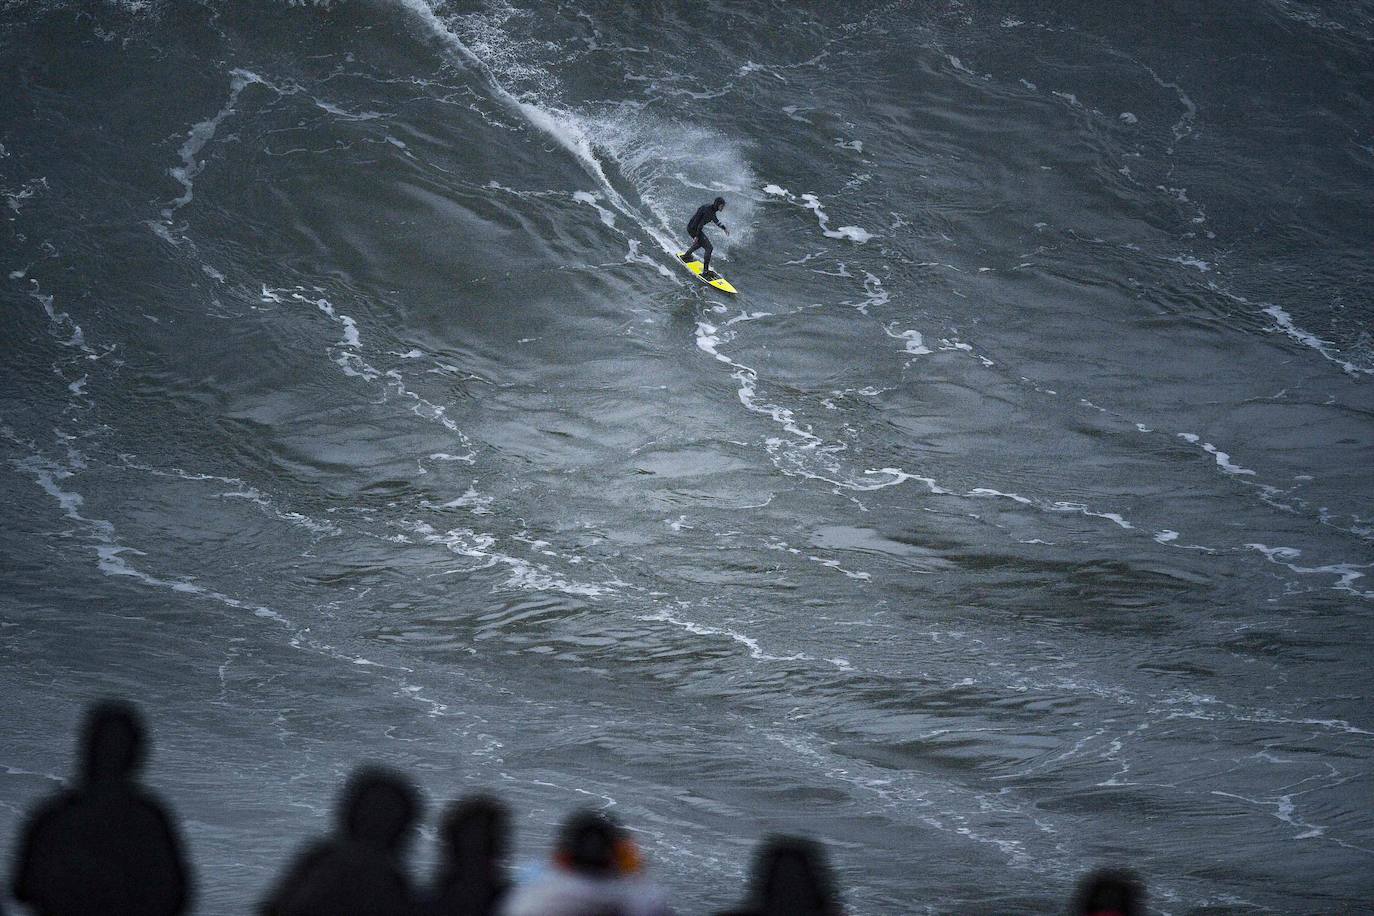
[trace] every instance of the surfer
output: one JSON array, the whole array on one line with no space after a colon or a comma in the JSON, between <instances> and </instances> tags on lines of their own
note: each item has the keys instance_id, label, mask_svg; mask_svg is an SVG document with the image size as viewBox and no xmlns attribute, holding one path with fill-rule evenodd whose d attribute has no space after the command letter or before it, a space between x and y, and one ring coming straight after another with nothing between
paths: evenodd
<instances>
[{"instance_id":1,"label":"surfer","mask_svg":"<svg viewBox=\"0 0 1374 916\"><path fill-rule=\"evenodd\" d=\"M688 233L694 243L687 251L679 256L685 263L691 262L693 253L699 248L704 251L702 274L703 279L714 280L717 276L710 268L713 247L704 230L705 225L709 222L719 226L728 236L729 230L718 220L718 213L725 208L725 200L718 196L712 203L704 204L697 209L687 225Z\"/></svg>"}]
</instances>

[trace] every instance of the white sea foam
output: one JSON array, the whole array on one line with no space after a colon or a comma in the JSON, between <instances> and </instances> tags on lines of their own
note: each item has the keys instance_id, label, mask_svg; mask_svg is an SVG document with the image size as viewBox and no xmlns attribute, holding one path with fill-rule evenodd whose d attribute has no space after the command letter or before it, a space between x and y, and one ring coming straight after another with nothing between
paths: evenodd
<instances>
[{"instance_id":1,"label":"white sea foam","mask_svg":"<svg viewBox=\"0 0 1374 916\"><path fill-rule=\"evenodd\" d=\"M652 615L640 615L637 619L650 622L664 622L695 635L723 637L743 645L752 659L767 661L785 661L800 660L809 658L803 654L788 656L775 656L764 651L756 638L729 628L705 625L680 617L666 610Z\"/></svg>"},{"instance_id":2,"label":"white sea foam","mask_svg":"<svg viewBox=\"0 0 1374 916\"><path fill-rule=\"evenodd\" d=\"M248 611L259 617L271 619L282 624L289 624L288 620L272 608L244 601L184 579L175 579L151 574L130 563L124 555L144 556L144 552L120 543L113 524L109 520L86 517L82 513L84 499L78 491L63 488L62 484L86 465L80 453L69 451L66 463L60 464L37 455L11 461L14 466L30 474L41 489L54 499L65 516L83 527L97 560L97 569L106 576L130 578L144 585L209 599L234 609Z\"/></svg>"},{"instance_id":3,"label":"white sea foam","mask_svg":"<svg viewBox=\"0 0 1374 916\"><path fill-rule=\"evenodd\" d=\"M751 412L765 416L783 428L792 438L771 437L764 441L765 447L777 466L785 473L826 482L846 490L863 491L881 489L901 481L877 481L855 480L842 470L836 455L848 448L844 443L828 444L807 425L801 422L792 409L768 402L758 395L759 376L755 370L732 359L720 350L726 331L704 318L698 320L696 331L697 347L715 359L732 367L732 376L737 383L737 396L741 404Z\"/></svg>"},{"instance_id":4,"label":"white sea foam","mask_svg":"<svg viewBox=\"0 0 1374 916\"><path fill-rule=\"evenodd\" d=\"M726 327L744 322L760 320L767 317L771 317L774 313L765 311L754 312L742 311L740 314L731 318L724 323Z\"/></svg>"},{"instance_id":5,"label":"white sea foam","mask_svg":"<svg viewBox=\"0 0 1374 916\"><path fill-rule=\"evenodd\" d=\"M904 341L904 352L913 356L929 354L933 352L925 345L923 336L919 331L913 330L894 331L895 325L884 325L884 330L887 336Z\"/></svg>"},{"instance_id":6,"label":"white sea foam","mask_svg":"<svg viewBox=\"0 0 1374 916\"><path fill-rule=\"evenodd\" d=\"M290 299L315 305L318 310L343 327L342 336L333 355L333 360L346 375L375 381L383 374L366 362L358 352L361 346L361 337L355 320L350 316L337 312L330 301L322 296L314 297L297 292L289 292ZM264 286L263 299L266 300L268 295L276 297L278 292L287 291L270 291ZM281 298L274 298L270 301L281 302Z\"/></svg>"},{"instance_id":7,"label":"white sea foam","mask_svg":"<svg viewBox=\"0 0 1374 916\"><path fill-rule=\"evenodd\" d=\"M1005 492L986 487L976 487L963 494L968 497L991 497L1007 499L1017 503L1050 512L1063 513L1074 513L1089 517L1104 519L1125 530L1134 530L1136 526L1121 514L1113 512L1098 511L1081 502L1057 500L1048 503L1013 492Z\"/></svg>"},{"instance_id":8,"label":"white sea foam","mask_svg":"<svg viewBox=\"0 0 1374 916\"><path fill-rule=\"evenodd\" d=\"M1201 551L1205 553L1216 553L1215 549L1199 544L1179 544L1179 531L1168 529L1162 529L1154 532L1154 542L1182 551Z\"/></svg>"},{"instance_id":9,"label":"white sea foam","mask_svg":"<svg viewBox=\"0 0 1374 916\"><path fill-rule=\"evenodd\" d=\"M584 191L577 191L572 196L575 201L587 204L596 210L604 224L613 229L617 228L615 222L615 213L600 205L597 195Z\"/></svg>"},{"instance_id":10,"label":"white sea foam","mask_svg":"<svg viewBox=\"0 0 1374 916\"><path fill-rule=\"evenodd\" d=\"M1072 512L1092 517L1103 518L1124 529L1130 530L1136 527L1118 513L1094 511L1084 504L1080 503L1064 501L1055 501L1048 507L1050 511L1061 512Z\"/></svg>"},{"instance_id":11,"label":"white sea foam","mask_svg":"<svg viewBox=\"0 0 1374 916\"><path fill-rule=\"evenodd\" d=\"M410 409L415 415L439 424L457 436L461 443L470 449L469 454L458 459L471 463L477 457L468 436L447 414L446 408L430 401L408 387L404 377L398 369L380 370L369 363L361 354L362 343L361 334L354 318L338 311L330 300L298 286L295 290L273 290L263 285L260 300L267 302L283 302L282 294L286 294L289 300L314 304L319 311L343 327L342 339L332 348L334 361L346 375L372 382L380 382L392 393L411 402Z\"/></svg>"},{"instance_id":12,"label":"white sea foam","mask_svg":"<svg viewBox=\"0 0 1374 916\"><path fill-rule=\"evenodd\" d=\"M1197 113L1197 106L1191 98L1180 86L1177 82L1167 81L1158 76L1157 72L1149 66L1141 66L1159 86L1173 90L1184 110L1182 114L1171 128L1175 144L1192 133ZM1167 151L1170 156L1175 152L1172 145Z\"/></svg>"},{"instance_id":13,"label":"white sea foam","mask_svg":"<svg viewBox=\"0 0 1374 916\"><path fill-rule=\"evenodd\" d=\"M383 117L383 113L370 110L359 112L349 111L325 99L312 96L311 101L320 109L343 120L358 121L368 121ZM404 144L399 141L394 142L404 149ZM394 139L388 137L388 141Z\"/></svg>"},{"instance_id":14,"label":"white sea foam","mask_svg":"<svg viewBox=\"0 0 1374 916\"><path fill-rule=\"evenodd\" d=\"M579 582L558 574L543 563L524 559L497 549L498 542L495 535L465 527L456 527L440 532L424 521L406 523L407 529L418 535L427 543L441 546L456 555L478 560L478 564L469 570L485 569L500 565L508 568L507 579L498 587L518 590L551 591L584 598L596 598L617 590L612 583L594 584ZM546 555L557 555L546 550Z\"/></svg>"},{"instance_id":15,"label":"white sea foam","mask_svg":"<svg viewBox=\"0 0 1374 916\"><path fill-rule=\"evenodd\" d=\"M1231 461L1231 456L1226 452L1220 450L1210 442L1203 442L1198 434L1188 433L1178 433L1177 437L1192 444L1196 444L1205 451L1213 456L1218 466L1229 473L1248 476L1254 476L1256 472Z\"/></svg>"},{"instance_id":16,"label":"white sea foam","mask_svg":"<svg viewBox=\"0 0 1374 916\"><path fill-rule=\"evenodd\" d=\"M1283 566L1300 575L1334 575L1337 581L1329 587L1337 590L1348 592L1365 599L1374 599L1374 590L1361 590L1354 587L1356 581L1366 577L1366 573L1362 571L1374 567L1374 563L1354 563L1346 562L1307 566L1300 566L1295 562L1302 554L1300 549L1282 546L1274 547L1259 543L1246 543L1245 547L1263 554L1269 561Z\"/></svg>"},{"instance_id":17,"label":"white sea foam","mask_svg":"<svg viewBox=\"0 0 1374 916\"><path fill-rule=\"evenodd\" d=\"M823 235L830 238L841 239L848 239L861 244L878 237L864 228L856 226L843 226L833 230L829 226L829 217L823 208L817 195L810 193L794 195L786 189L771 183L762 188L764 194L782 199L811 211L815 215Z\"/></svg>"},{"instance_id":18,"label":"white sea foam","mask_svg":"<svg viewBox=\"0 0 1374 916\"><path fill-rule=\"evenodd\" d=\"M1270 560L1284 562L1298 558L1301 554L1300 550L1287 547L1271 547L1261 543L1246 543L1247 548L1261 552Z\"/></svg>"},{"instance_id":19,"label":"white sea foam","mask_svg":"<svg viewBox=\"0 0 1374 916\"><path fill-rule=\"evenodd\" d=\"M785 552L808 560L824 567L841 573L849 578L861 581L871 581L871 573L847 569L837 560L812 554L805 553L800 549L790 546L785 542L778 541L764 545L767 549Z\"/></svg>"},{"instance_id":20,"label":"white sea foam","mask_svg":"<svg viewBox=\"0 0 1374 916\"><path fill-rule=\"evenodd\" d=\"M677 279L676 275L662 264L659 260L650 257L641 253L639 249L639 239L627 239L628 248L625 257L626 262L642 263L652 267L661 275L668 279Z\"/></svg>"},{"instance_id":21,"label":"white sea foam","mask_svg":"<svg viewBox=\"0 0 1374 916\"><path fill-rule=\"evenodd\" d=\"M42 191L48 190L48 183L46 177L38 177L25 181L16 191L0 190L0 195L6 198L7 205L14 213L19 214L22 208L21 202L32 198Z\"/></svg>"},{"instance_id":22,"label":"white sea foam","mask_svg":"<svg viewBox=\"0 0 1374 916\"><path fill-rule=\"evenodd\" d=\"M965 495L972 497L988 497L1005 498L1021 504L1031 506L1035 505L1033 500L1016 493L1004 492L995 489L983 487L977 487L968 491Z\"/></svg>"},{"instance_id":23,"label":"white sea foam","mask_svg":"<svg viewBox=\"0 0 1374 916\"><path fill-rule=\"evenodd\" d=\"M628 248L623 260L628 263L640 263L650 266L667 279L675 280L680 279L662 264L660 260L649 257L640 252L640 240L629 236L616 225L616 213L600 204L598 195L585 191L577 191L572 196L575 201L589 205L596 210L603 224L625 237ZM520 342L526 342L535 338L529 338Z\"/></svg>"},{"instance_id":24,"label":"white sea foam","mask_svg":"<svg viewBox=\"0 0 1374 916\"><path fill-rule=\"evenodd\" d=\"M719 351L721 340L718 327L705 320L698 320L696 327L696 341L697 347L717 360L732 366L751 372L753 371L733 360Z\"/></svg>"},{"instance_id":25,"label":"white sea foam","mask_svg":"<svg viewBox=\"0 0 1374 916\"><path fill-rule=\"evenodd\" d=\"M820 445L823 441L809 427L802 428L791 409L765 402L758 397L757 386L757 375L751 370L738 370L733 374L739 384L737 395L742 405L750 411L768 416L775 422L779 424L789 433L803 440L811 447Z\"/></svg>"},{"instance_id":26,"label":"white sea foam","mask_svg":"<svg viewBox=\"0 0 1374 916\"><path fill-rule=\"evenodd\" d=\"M1336 346L1297 326L1288 312L1276 305L1271 305L1261 310L1275 319L1276 327L1291 338L1318 352L1325 358L1339 365L1347 374L1374 374L1374 367L1369 368L1358 366L1340 357Z\"/></svg>"},{"instance_id":27,"label":"white sea foam","mask_svg":"<svg viewBox=\"0 0 1374 916\"><path fill-rule=\"evenodd\" d=\"M231 72L230 93L227 101L215 115L192 126L178 152L182 163L168 170L168 174L183 188L182 194L171 201L161 214L164 222L170 222L175 212L192 201L194 194L194 180L203 169L204 163L197 160L197 155L214 136L221 123L235 112L235 106L243 90L251 84L266 84L266 81L250 70L236 69Z\"/></svg>"},{"instance_id":28,"label":"white sea foam","mask_svg":"<svg viewBox=\"0 0 1374 916\"><path fill-rule=\"evenodd\" d=\"M1171 262L1196 269L1202 272L1209 272L1212 268L1210 262L1195 257L1183 255L1167 258Z\"/></svg>"},{"instance_id":29,"label":"white sea foam","mask_svg":"<svg viewBox=\"0 0 1374 916\"><path fill-rule=\"evenodd\" d=\"M923 484L930 493L937 495L951 494L953 492L939 486L933 478L909 473L899 468L885 467L885 468L865 470L865 475L884 475L890 478L872 489L883 487L894 486L909 480L913 480Z\"/></svg>"},{"instance_id":30,"label":"white sea foam","mask_svg":"<svg viewBox=\"0 0 1374 916\"><path fill-rule=\"evenodd\" d=\"M879 278L870 272L865 270L864 275L864 287L866 295L866 299L854 304L854 308L862 314L868 316L868 308L886 305L890 300L890 296Z\"/></svg>"},{"instance_id":31,"label":"white sea foam","mask_svg":"<svg viewBox=\"0 0 1374 916\"><path fill-rule=\"evenodd\" d=\"M99 354L86 344L84 334L80 325L75 322L67 312L56 310L53 295L44 293L37 280L30 278L30 297L39 303L49 321L49 330L62 346L79 350L89 359L99 359Z\"/></svg>"},{"instance_id":32,"label":"white sea foam","mask_svg":"<svg viewBox=\"0 0 1374 916\"><path fill-rule=\"evenodd\" d=\"M860 244L864 243L873 239L874 235L861 227L855 226L842 226L835 230L829 229L829 219L821 205L818 197L812 193L805 193L798 197L804 206L815 214L823 235L830 238L843 239L848 239Z\"/></svg>"},{"instance_id":33,"label":"white sea foam","mask_svg":"<svg viewBox=\"0 0 1374 916\"><path fill-rule=\"evenodd\" d=\"M343 336L340 342L341 346L357 349L362 345L356 321L352 317L337 312L330 301L323 297L312 300L298 293L293 293L292 298L299 301L312 302L317 306L319 310L343 326Z\"/></svg>"},{"instance_id":34,"label":"white sea foam","mask_svg":"<svg viewBox=\"0 0 1374 916\"><path fill-rule=\"evenodd\" d=\"M84 497L64 483L86 467L86 460L79 452L68 450L65 462L55 462L35 453L26 458L10 461L14 466L32 475L39 487L55 500L64 516L82 528L96 559L96 568L103 575L132 581L144 586L208 601L270 621L289 630L289 646L311 650L339 660L373 668L409 672L406 668L381 664L334 647L309 634L309 629L299 631L288 618L269 606L241 599L185 578L174 578L147 572L128 558L147 556L145 552L121 543L111 521L83 516ZM398 682L403 695L427 705L430 715L443 715L448 707L422 695L422 688L402 681ZM189 480L208 480L242 484L238 479L174 470L166 474ZM20 441L9 428L0 426L0 436L32 450L34 443ZM225 665L220 665L219 674L223 684Z\"/></svg>"},{"instance_id":35,"label":"white sea foam","mask_svg":"<svg viewBox=\"0 0 1374 916\"><path fill-rule=\"evenodd\" d=\"M155 476L191 482L212 482L226 485L231 488L217 494L220 499L241 499L253 503L267 514L293 525L321 535L337 536L343 533L342 529L330 522L321 522L301 513L279 508L266 494L237 477L227 477L203 473L189 472L179 467L157 467L135 460L132 455L122 454L120 459L124 467Z\"/></svg>"},{"instance_id":36,"label":"white sea foam","mask_svg":"<svg viewBox=\"0 0 1374 916\"><path fill-rule=\"evenodd\" d=\"M482 495L476 490L474 482L461 496L445 502L436 504L428 500L423 500L419 503L421 508L430 509L441 509L464 508L469 510L471 514L480 516L491 514L491 507L494 501L493 497Z\"/></svg>"},{"instance_id":37,"label":"white sea foam","mask_svg":"<svg viewBox=\"0 0 1374 916\"><path fill-rule=\"evenodd\" d=\"M863 581L870 581L872 577L869 572L851 570L842 566L838 560L807 554L807 559L827 568L833 569L841 573L851 579Z\"/></svg>"}]
</instances>

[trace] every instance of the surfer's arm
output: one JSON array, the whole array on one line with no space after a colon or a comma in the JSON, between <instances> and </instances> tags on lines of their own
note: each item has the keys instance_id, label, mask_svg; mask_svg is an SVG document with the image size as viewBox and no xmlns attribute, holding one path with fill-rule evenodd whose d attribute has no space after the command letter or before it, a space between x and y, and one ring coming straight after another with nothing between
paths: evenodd
<instances>
[{"instance_id":1,"label":"surfer's arm","mask_svg":"<svg viewBox=\"0 0 1374 916\"><path fill-rule=\"evenodd\" d=\"M711 221L720 228L727 234L729 234L729 231L727 227L717 219L713 218Z\"/></svg>"}]
</instances>

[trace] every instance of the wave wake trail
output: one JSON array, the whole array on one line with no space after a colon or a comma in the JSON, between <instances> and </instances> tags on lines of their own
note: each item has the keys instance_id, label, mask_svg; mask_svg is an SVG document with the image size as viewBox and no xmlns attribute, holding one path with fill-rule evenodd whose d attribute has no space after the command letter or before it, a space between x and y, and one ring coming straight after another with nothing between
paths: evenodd
<instances>
[{"instance_id":1,"label":"wave wake trail","mask_svg":"<svg viewBox=\"0 0 1374 916\"><path fill-rule=\"evenodd\" d=\"M606 199L627 218L636 223L666 251L672 252L675 246L670 236L644 219L614 186L607 175L584 129L569 113L546 109L536 104L519 98L506 88L494 72L443 20L427 0L401 0L401 5L414 14L448 47L484 79L491 94L532 125L550 136L575 157L582 166L597 182Z\"/></svg>"},{"instance_id":2,"label":"wave wake trail","mask_svg":"<svg viewBox=\"0 0 1374 916\"><path fill-rule=\"evenodd\" d=\"M662 121L633 103L614 104L607 113L584 114L572 110L557 101L556 79L522 59L520 42L485 22L480 28L482 48L490 46L490 54L479 53L463 36L453 20L442 15L430 0L399 0L401 6L419 20L466 67L479 76L492 97L534 128L552 138L594 179L598 196L671 255L683 247L673 227L684 221L699 193L749 192L755 181L737 143L692 126ZM737 243L747 238L754 201L752 193L740 193L733 202L732 240ZM606 171L609 161L631 185L643 206L626 197ZM512 83L530 83L529 89L513 88Z\"/></svg>"}]
</instances>

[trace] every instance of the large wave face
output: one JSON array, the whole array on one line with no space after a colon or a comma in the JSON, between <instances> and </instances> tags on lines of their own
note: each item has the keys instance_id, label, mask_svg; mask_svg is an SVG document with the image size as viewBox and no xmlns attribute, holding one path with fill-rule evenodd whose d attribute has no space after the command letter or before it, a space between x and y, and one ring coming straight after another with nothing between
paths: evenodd
<instances>
[{"instance_id":1,"label":"large wave face","mask_svg":"<svg viewBox=\"0 0 1374 916\"><path fill-rule=\"evenodd\" d=\"M618 809L684 912L730 906L761 833L798 832L827 842L853 912L1056 911L1083 870L1109 858L1140 868L1163 908L1352 909L1368 899L1371 605L1372 228L1371 14L1365 6L1277 0L1212 9L981 2L679 5L335 0L331 2L0 3L0 470L5 496L0 626L0 845L11 843L23 811L62 777L79 704L107 693L131 696L152 713L151 781L183 814L209 912L235 911L264 891L301 838L325 829L340 775L365 758L406 768L436 802L483 786L513 805L522 857L538 858L564 814L585 805ZM675 264L692 210L719 194L728 199L718 263L742 293L722 299Z\"/></svg>"}]
</instances>

